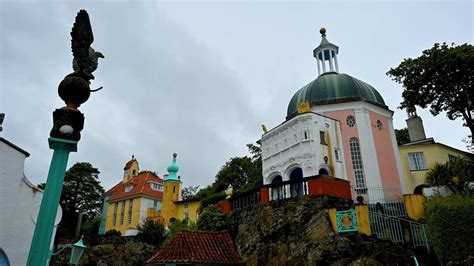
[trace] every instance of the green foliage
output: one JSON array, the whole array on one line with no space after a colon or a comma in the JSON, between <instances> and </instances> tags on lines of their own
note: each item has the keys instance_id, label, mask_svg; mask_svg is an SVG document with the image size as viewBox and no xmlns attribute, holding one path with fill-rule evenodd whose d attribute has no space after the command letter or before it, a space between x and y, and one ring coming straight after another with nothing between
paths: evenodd
<instances>
[{"instance_id":1,"label":"green foliage","mask_svg":"<svg viewBox=\"0 0 474 266\"><path fill-rule=\"evenodd\" d=\"M469 183L474 181L474 161L467 159L454 157L445 163L441 164L437 163L429 170L426 176L426 179L429 185L436 186L444 186L451 190L452 192L467 196L474 195L474 187Z\"/></svg>"},{"instance_id":2,"label":"green foliage","mask_svg":"<svg viewBox=\"0 0 474 266\"><path fill-rule=\"evenodd\" d=\"M206 197L201 201L201 205L202 207L206 207L212 204L216 204L220 201L225 199L226 197L225 193L224 192L220 192L218 193L212 194Z\"/></svg>"},{"instance_id":3,"label":"green foliage","mask_svg":"<svg viewBox=\"0 0 474 266\"><path fill-rule=\"evenodd\" d=\"M404 128L400 129L395 129L395 134L397 142L399 145L402 144L409 143L410 141L408 130L407 128Z\"/></svg>"},{"instance_id":4,"label":"green foliage","mask_svg":"<svg viewBox=\"0 0 474 266\"><path fill-rule=\"evenodd\" d=\"M153 171L145 170L141 171L138 173L138 175L148 173L156 177L158 177L157 173Z\"/></svg>"},{"instance_id":5,"label":"green foliage","mask_svg":"<svg viewBox=\"0 0 474 266\"><path fill-rule=\"evenodd\" d=\"M458 195L447 197L440 196L430 197L426 204L427 224L427 228L430 242L435 252L444 264L448 263L449 261L460 262L464 260L470 255L474 254L474 242L472 238L474 235L474 198L463 197Z\"/></svg>"},{"instance_id":6,"label":"green foliage","mask_svg":"<svg viewBox=\"0 0 474 266\"><path fill-rule=\"evenodd\" d=\"M196 223L192 222L191 222L187 219L185 219L181 221L180 220L176 220L172 223L169 226L168 238L170 239L171 238L178 232L182 230L193 230L197 229L197 227Z\"/></svg>"},{"instance_id":7,"label":"green foliage","mask_svg":"<svg viewBox=\"0 0 474 266\"><path fill-rule=\"evenodd\" d=\"M181 191L181 196L182 200L190 200L194 199L199 188L199 186L190 186L183 188Z\"/></svg>"},{"instance_id":8,"label":"green foliage","mask_svg":"<svg viewBox=\"0 0 474 266\"><path fill-rule=\"evenodd\" d=\"M474 132L474 123L472 110L474 110L474 46L467 44L456 46L449 46L445 43L441 44L435 43L433 48L424 51L420 57L413 59L409 58L400 63L398 67L390 69L387 73L395 81L403 85L404 89L402 96L401 108L411 108L417 106L424 108L429 107L431 113L435 116L444 111L449 119L453 120L460 117L464 120L465 124L471 131L471 139Z\"/></svg>"},{"instance_id":9,"label":"green foliage","mask_svg":"<svg viewBox=\"0 0 474 266\"><path fill-rule=\"evenodd\" d=\"M110 229L112 230L107 230L109 231L105 232L104 236L108 237L111 236L121 236L121 232L114 229Z\"/></svg>"},{"instance_id":10,"label":"green foliage","mask_svg":"<svg viewBox=\"0 0 474 266\"><path fill-rule=\"evenodd\" d=\"M218 208L214 205L210 205L205 208L204 209L202 213L201 213L197 222L197 227L199 230L210 231L218 231L223 230L227 228L227 225L226 220L224 216L221 212L219 208Z\"/></svg>"},{"instance_id":11,"label":"green foliage","mask_svg":"<svg viewBox=\"0 0 474 266\"><path fill-rule=\"evenodd\" d=\"M160 246L166 239L166 230L164 226L161 222L155 221L148 219L146 219L143 223L137 226L138 231L137 238L142 242L152 245L156 246Z\"/></svg>"},{"instance_id":12,"label":"green foliage","mask_svg":"<svg viewBox=\"0 0 474 266\"><path fill-rule=\"evenodd\" d=\"M83 235L93 238L93 237L97 237L100 225L101 220L101 216L96 216L96 217L83 223L81 230Z\"/></svg>"},{"instance_id":13,"label":"green foliage","mask_svg":"<svg viewBox=\"0 0 474 266\"><path fill-rule=\"evenodd\" d=\"M82 210L84 220L90 220L99 215L102 207L102 196L104 190L99 181L99 170L87 162L78 162L66 171L60 200L60 204L63 211L63 215L57 233L57 238L65 236L72 236L75 232L75 227L77 223L78 213ZM38 188L45 189L45 184L43 183L38 185Z\"/></svg>"}]
</instances>

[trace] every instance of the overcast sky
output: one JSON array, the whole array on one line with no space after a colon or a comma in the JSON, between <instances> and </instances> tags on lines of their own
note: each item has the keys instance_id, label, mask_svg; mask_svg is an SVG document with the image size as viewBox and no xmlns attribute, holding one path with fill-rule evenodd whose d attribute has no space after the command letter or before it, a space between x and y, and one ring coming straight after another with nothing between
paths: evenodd
<instances>
[{"instance_id":1,"label":"overcast sky","mask_svg":"<svg viewBox=\"0 0 474 266\"><path fill-rule=\"evenodd\" d=\"M6 113L2 136L31 153L25 164L25 174L35 184L45 182L52 154L47 142L52 123L52 111L65 105L57 95L57 85L71 71L70 31L78 9L86 9L90 17L95 39L92 46L104 54L90 87L104 87L79 108L87 118L77 152L70 155L69 165L86 160L99 169L102 185L107 189L121 180L125 163L135 154L142 170L157 171L160 176L165 173L173 152L177 153L183 185L207 185L213 181L218 170L230 157L247 155L246 145L261 138L261 123L271 128L284 121L289 100L296 91L317 77L316 62L311 52L320 42L319 27L326 27L328 40L339 46L339 70L373 85L381 94L389 108L394 111L394 128L405 127L406 111L397 109L401 100L402 87L384 74L405 58L418 56L436 42L473 43L473 1L428 2L424 1L339 3L245 2L224 3L216 2L197 2L159 3L152 1L88 1L78 3L18 1L0 1L0 111ZM428 111L420 110L427 136L443 143L465 151L465 146L460 140L470 134L460 121L449 121L444 114L433 118Z\"/></svg>"}]
</instances>

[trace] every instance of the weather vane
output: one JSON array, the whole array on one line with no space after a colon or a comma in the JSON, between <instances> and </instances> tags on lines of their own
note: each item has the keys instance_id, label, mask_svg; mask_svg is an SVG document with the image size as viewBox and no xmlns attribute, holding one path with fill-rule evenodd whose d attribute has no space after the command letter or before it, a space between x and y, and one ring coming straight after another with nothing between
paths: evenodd
<instances>
[{"instance_id":1,"label":"weather vane","mask_svg":"<svg viewBox=\"0 0 474 266\"><path fill-rule=\"evenodd\" d=\"M50 134L50 137L66 139L77 141L80 139L80 132L83 128L84 124L84 116L77 108L89 99L90 93L102 89L102 87L95 90L90 90L90 80L94 79L93 72L98 68L98 58L104 58L102 53L94 50L91 46L94 40L92 29L88 13L84 10L80 10L77 15L71 31L71 45L74 58L72 64L74 72L66 76L59 85L58 90L59 97L66 103L66 106L56 110L53 114L54 124Z\"/></svg>"}]
</instances>

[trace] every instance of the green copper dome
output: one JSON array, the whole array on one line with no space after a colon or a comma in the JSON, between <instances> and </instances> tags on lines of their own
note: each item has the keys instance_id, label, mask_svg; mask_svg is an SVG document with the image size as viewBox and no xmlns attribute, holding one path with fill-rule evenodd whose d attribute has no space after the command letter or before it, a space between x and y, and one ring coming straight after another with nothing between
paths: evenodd
<instances>
[{"instance_id":1,"label":"green copper dome","mask_svg":"<svg viewBox=\"0 0 474 266\"><path fill-rule=\"evenodd\" d=\"M296 92L289 103L287 113L287 118L297 114L297 107L299 103L307 101L309 102L311 106L357 101L367 101L385 108L387 108L383 99L376 89L370 85L346 74L342 74L333 72L326 72Z\"/></svg>"},{"instance_id":2,"label":"green copper dome","mask_svg":"<svg viewBox=\"0 0 474 266\"><path fill-rule=\"evenodd\" d=\"M172 164L168 166L167 170L169 174L168 173L168 177L165 180L165 182L173 181L178 182L182 182L178 179L180 178L177 175L178 170L179 172L179 167L176 162L177 153L174 153L173 156Z\"/></svg>"}]
</instances>

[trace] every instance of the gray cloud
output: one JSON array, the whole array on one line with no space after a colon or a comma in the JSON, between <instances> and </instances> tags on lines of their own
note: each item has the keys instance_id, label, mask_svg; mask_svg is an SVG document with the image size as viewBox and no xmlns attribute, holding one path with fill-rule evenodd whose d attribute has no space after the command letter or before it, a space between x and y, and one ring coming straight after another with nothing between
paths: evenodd
<instances>
[{"instance_id":1,"label":"gray cloud","mask_svg":"<svg viewBox=\"0 0 474 266\"><path fill-rule=\"evenodd\" d=\"M385 72L406 57L417 55L437 41L472 42L472 4L456 3L430 5L430 12L424 12L428 4L381 4L365 3L355 6L349 3L328 4L246 3L221 4L213 3L196 3L112 2L50 3L2 1L0 6L0 112L6 112L3 136L32 153L26 164L26 174L34 183L45 182L52 151L47 147L47 139L52 122L52 110L64 106L56 92L57 86L64 76L71 72L70 31L76 12L83 7L89 12L95 36L94 47L106 56L99 64L92 87L104 86L103 90L94 94L80 109L87 117L77 153L71 154L69 166L78 161L88 161L100 169L102 184L108 189L121 179L123 165L135 154L142 168L164 173L173 152L177 152L184 185L205 185L212 182L216 173L226 160L233 156L247 154L245 144L257 140L261 135L260 124L264 123L270 128L284 121L288 100L295 91L316 77L316 68L311 53L320 40L316 30L321 26L327 26L329 40L340 46L340 69L375 86L395 113L395 127L404 126L405 112L395 110L400 100L401 88L386 77ZM443 117L432 118L421 110L428 135L441 142L461 148L460 138L468 135L460 123L448 121ZM446 133L446 127L460 129ZM464 28L455 25L471 25Z\"/></svg>"}]
</instances>

